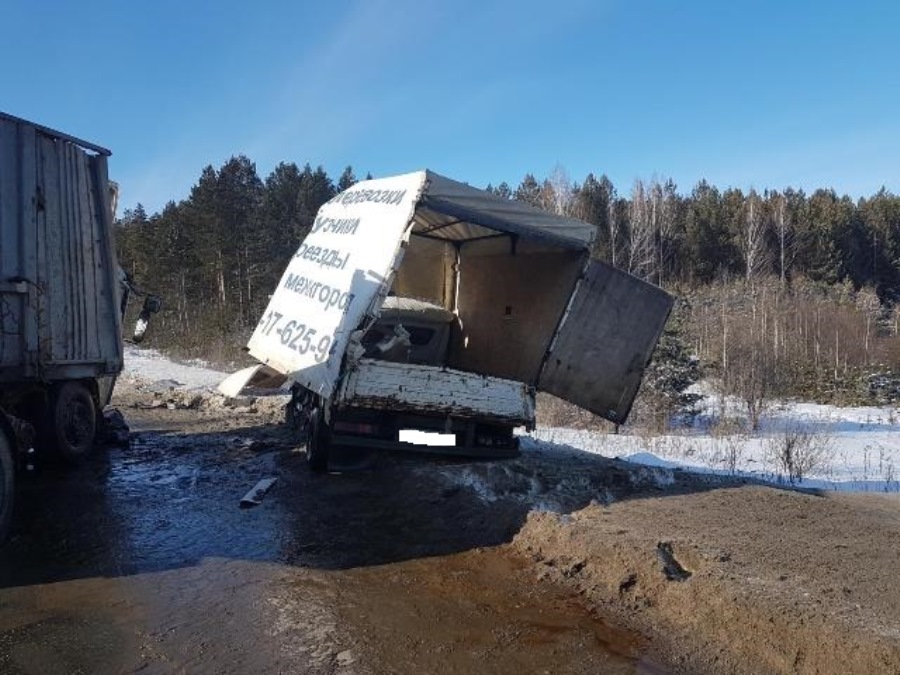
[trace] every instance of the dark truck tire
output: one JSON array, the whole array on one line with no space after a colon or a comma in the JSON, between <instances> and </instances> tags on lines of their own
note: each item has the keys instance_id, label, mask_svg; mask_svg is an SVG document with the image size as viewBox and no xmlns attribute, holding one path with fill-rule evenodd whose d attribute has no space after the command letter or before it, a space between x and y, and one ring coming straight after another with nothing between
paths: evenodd
<instances>
[{"instance_id":1,"label":"dark truck tire","mask_svg":"<svg viewBox=\"0 0 900 675\"><path fill-rule=\"evenodd\" d=\"M0 423L0 545L6 540L12 520L14 501L14 477L15 468L13 454L13 441ZM0 411L0 417L4 413Z\"/></svg>"},{"instance_id":2,"label":"dark truck tire","mask_svg":"<svg viewBox=\"0 0 900 675\"><path fill-rule=\"evenodd\" d=\"M324 418L324 412L321 407L317 407L310 416L307 438L306 457L310 469L315 472L323 472L327 471L330 449L330 430Z\"/></svg>"},{"instance_id":3,"label":"dark truck tire","mask_svg":"<svg viewBox=\"0 0 900 675\"><path fill-rule=\"evenodd\" d=\"M59 458L70 464L79 464L89 456L94 448L97 435L97 411L95 402L91 392L85 385L79 382L71 381L59 385L51 395L48 413L48 442Z\"/></svg>"}]
</instances>

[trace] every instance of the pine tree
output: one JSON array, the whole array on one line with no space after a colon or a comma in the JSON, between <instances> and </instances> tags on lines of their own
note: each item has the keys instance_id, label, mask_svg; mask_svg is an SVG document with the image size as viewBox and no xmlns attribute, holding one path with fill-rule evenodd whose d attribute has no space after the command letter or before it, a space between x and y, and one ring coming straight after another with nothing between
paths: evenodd
<instances>
[{"instance_id":1,"label":"pine tree","mask_svg":"<svg viewBox=\"0 0 900 675\"><path fill-rule=\"evenodd\" d=\"M327 174L321 166L317 167L315 171L311 170L310 164L306 164L301 175L300 189L297 197L298 231L294 234L298 242L302 240L310 230L319 208L335 195L335 188Z\"/></svg>"},{"instance_id":2,"label":"pine tree","mask_svg":"<svg viewBox=\"0 0 900 675\"><path fill-rule=\"evenodd\" d=\"M723 208L723 196L703 179L693 190L687 207L686 220L685 247L688 258L687 267L693 279L702 283L710 283L724 273L733 273L737 268L737 251L731 238L728 226L728 217Z\"/></svg>"},{"instance_id":3,"label":"pine tree","mask_svg":"<svg viewBox=\"0 0 900 675\"><path fill-rule=\"evenodd\" d=\"M198 235L198 255L213 271L214 296L219 315L220 326L225 329L236 319L241 325L252 321L249 310L255 290L251 283L249 252L254 245L253 240L257 233L256 217L262 195L262 184L256 172L255 165L245 156L232 157L217 173L210 165L204 169L189 198L191 215Z\"/></svg>"},{"instance_id":4,"label":"pine tree","mask_svg":"<svg viewBox=\"0 0 900 675\"><path fill-rule=\"evenodd\" d=\"M504 180L494 190L495 195L505 199L511 199L513 196L512 191L509 185Z\"/></svg>"},{"instance_id":5,"label":"pine tree","mask_svg":"<svg viewBox=\"0 0 900 675\"><path fill-rule=\"evenodd\" d=\"M356 184L357 180L351 166L348 165L339 178L337 185L337 192L339 193L344 191Z\"/></svg>"},{"instance_id":6,"label":"pine tree","mask_svg":"<svg viewBox=\"0 0 900 675\"><path fill-rule=\"evenodd\" d=\"M637 405L641 417L648 418L656 429L665 429L671 425L688 421L698 413L697 404L703 397L687 390L699 380L701 375L699 359L688 348L687 327L687 318L690 314L690 307L686 300L680 299L676 304L656 347L650 364L645 372Z\"/></svg>"},{"instance_id":7,"label":"pine tree","mask_svg":"<svg viewBox=\"0 0 900 675\"><path fill-rule=\"evenodd\" d=\"M514 198L536 207L540 208L542 203L541 187L532 173L527 173L514 193Z\"/></svg>"},{"instance_id":8,"label":"pine tree","mask_svg":"<svg viewBox=\"0 0 900 675\"><path fill-rule=\"evenodd\" d=\"M272 289L276 286L287 263L296 250L300 242L298 234L301 229L297 202L301 187L301 173L296 164L283 162L276 166L265 180L263 194L257 220L259 231L252 253L256 275L255 282L259 289ZM257 314L262 311L262 295L256 295L259 302Z\"/></svg>"}]
</instances>

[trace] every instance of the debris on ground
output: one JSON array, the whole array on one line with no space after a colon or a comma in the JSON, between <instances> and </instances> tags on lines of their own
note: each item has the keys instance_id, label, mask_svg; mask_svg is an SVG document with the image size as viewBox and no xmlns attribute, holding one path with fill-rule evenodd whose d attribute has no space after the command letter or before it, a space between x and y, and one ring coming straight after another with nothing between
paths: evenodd
<instances>
[{"instance_id":1,"label":"debris on ground","mask_svg":"<svg viewBox=\"0 0 900 675\"><path fill-rule=\"evenodd\" d=\"M103 412L104 425L103 423L100 440L104 444L112 446L128 445L130 437L130 430L123 414L118 408L109 408Z\"/></svg>"},{"instance_id":2,"label":"debris on ground","mask_svg":"<svg viewBox=\"0 0 900 675\"><path fill-rule=\"evenodd\" d=\"M260 505L265 495L268 491L276 482L278 478L268 478L259 480L253 488L245 494L240 501L241 508L247 508Z\"/></svg>"}]
</instances>

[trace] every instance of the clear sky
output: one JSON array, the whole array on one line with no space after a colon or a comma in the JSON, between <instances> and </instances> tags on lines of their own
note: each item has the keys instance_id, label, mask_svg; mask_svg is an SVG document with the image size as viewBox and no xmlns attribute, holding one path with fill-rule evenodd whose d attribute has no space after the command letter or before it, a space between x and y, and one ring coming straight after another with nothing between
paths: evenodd
<instances>
[{"instance_id":1,"label":"clear sky","mask_svg":"<svg viewBox=\"0 0 900 675\"><path fill-rule=\"evenodd\" d=\"M350 163L359 176L401 173L426 167L478 186L506 181L515 187L527 171L544 178L559 163L578 182L589 172L608 174L622 193L638 178L672 177L684 193L702 177L721 187L830 187L858 198L885 187L900 193L900 3L859 1L775 2L598 0L490 1L383 0L312 2L297 0L79 0L0 0L0 109L111 148L111 174L122 186L122 205L158 210L166 201L185 197L206 163L218 167L233 154L249 155L263 179L280 160L323 165L334 178Z\"/></svg>"}]
</instances>

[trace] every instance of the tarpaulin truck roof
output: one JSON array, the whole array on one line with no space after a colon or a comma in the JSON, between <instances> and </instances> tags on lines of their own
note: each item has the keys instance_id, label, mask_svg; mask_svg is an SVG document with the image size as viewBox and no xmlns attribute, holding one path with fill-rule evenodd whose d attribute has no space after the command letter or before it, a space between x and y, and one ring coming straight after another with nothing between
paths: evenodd
<instances>
[{"instance_id":1,"label":"tarpaulin truck roof","mask_svg":"<svg viewBox=\"0 0 900 675\"><path fill-rule=\"evenodd\" d=\"M345 354L356 330L376 319L388 294L419 298L443 307L459 318L451 342L448 367L515 380L536 386L619 423L627 417L644 370L671 309L672 298L661 289L589 257L595 226L499 197L428 171L419 172L361 182L334 197L320 209L310 232L289 263L248 345L251 355L326 399L337 389Z\"/></svg>"}]
</instances>

